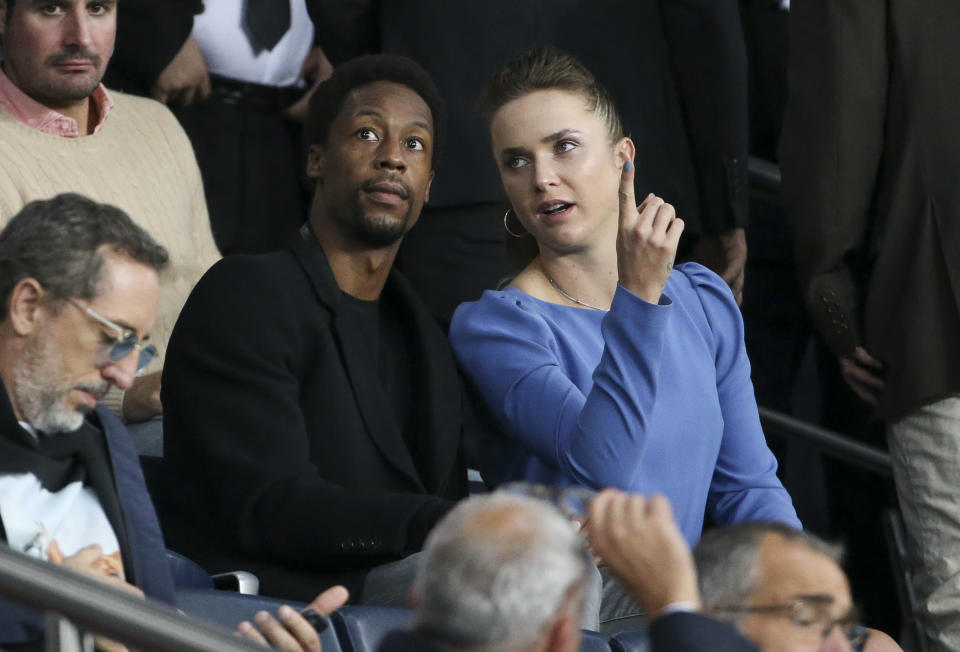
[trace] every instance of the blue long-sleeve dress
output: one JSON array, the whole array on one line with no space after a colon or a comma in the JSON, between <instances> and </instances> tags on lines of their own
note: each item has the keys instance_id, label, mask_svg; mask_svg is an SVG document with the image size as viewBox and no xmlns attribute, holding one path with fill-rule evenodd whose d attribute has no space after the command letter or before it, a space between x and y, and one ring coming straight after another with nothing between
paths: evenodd
<instances>
[{"instance_id":1,"label":"blue long-sleeve dress","mask_svg":"<svg viewBox=\"0 0 960 652\"><path fill-rule=\"evenodd\" d=\"M719 525L746 520L771 520L801 527L790 498L775 475L776 463L761 430L744 343L742 317L728 287L716 274L697 264L684 264L674 268L658 305L646 302L619 285L609 312L557 305L534 298L514 287L486 292L480 300L460 306L454 316L449 334L461 367L510 440L508 452L492 475L505 480L523 480L554 485L581 485L593 488L613 487L645 494L660 492L670 498L680 528L691 545L699 540L706 511Z\"/></svg>"}]
</instances>

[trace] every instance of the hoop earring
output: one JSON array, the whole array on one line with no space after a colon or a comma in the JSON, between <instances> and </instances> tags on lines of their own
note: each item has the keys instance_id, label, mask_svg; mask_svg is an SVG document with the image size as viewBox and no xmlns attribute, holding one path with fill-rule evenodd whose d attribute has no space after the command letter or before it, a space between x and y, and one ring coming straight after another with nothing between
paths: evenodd
<instances>
[{"instance_id":1,"label":"hoop earring","mask_svg":"<svg viewBox=\"0 0 960 652\"><path fill-rule=\"evenodd\" d=\"M525 231L521 233L517 233L511 230L508 224L508 216L512 209L508 208L504 214L503 220L503 224L505 229L508 234L515 238L522 238L530 234Z\"/></svg>"}]
</instances>

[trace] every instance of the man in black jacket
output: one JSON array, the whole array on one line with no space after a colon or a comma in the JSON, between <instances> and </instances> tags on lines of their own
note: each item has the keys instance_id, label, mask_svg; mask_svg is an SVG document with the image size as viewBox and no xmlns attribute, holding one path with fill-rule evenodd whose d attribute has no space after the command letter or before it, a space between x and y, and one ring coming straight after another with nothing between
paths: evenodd
<instances>
[{"instance_id":1,"label":"man in black jacket","mask_svg":"<svg viewBox=\"0 0 960 652\"><path fill-rule=\"evenodd\" d=\"M189 298L171 340L162 397L165 407L165 455L175 482L177 508L166 522L171 547L184 551L215 571L239 565L259 574L263 593L304 600L335 580L347 585L355 599L366 604L404 604L414 565L407 556L418 551L431 527L466 491L466 477L461 455L461 390L445 337L403 278L391 268L402 238L416 222L429 192L443 135L444 108L432 81L414 62L397 56L372 56L346 63L318 90L310 105L308 174L317 182L310 219L287 249L263 255L229 257L209 271Z\"/></svg>"}]
</instances>

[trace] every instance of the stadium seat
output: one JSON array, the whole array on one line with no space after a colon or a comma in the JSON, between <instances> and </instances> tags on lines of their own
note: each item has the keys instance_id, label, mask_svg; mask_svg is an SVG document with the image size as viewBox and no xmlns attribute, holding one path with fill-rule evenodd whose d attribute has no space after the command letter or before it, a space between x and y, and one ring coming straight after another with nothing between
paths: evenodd
<instances>
[{"instance_id":1,"label":"stadium seat","mask_svg":"<svg viewBox=\"0 0 960 652\"><path fill-rule=\"evenodd\" d=\"M212 589L178 589L175 596L177 606L184 614L213 623L232 631L242 620L252 621L254 614L261 610L266 610L275 615L278 608L286 604L297 610L303 609L306 605L295 602L255 595L248 595ZM340 652L344 649L340 644L332 625L321 633L320 637L324 652Z\"/></svg>"},{"instance_id":2,"label":"stadium seat","mask_svg":"<svg viewBox=\"0 0 960 652\"><path fill-rule=\"evenodd\" d=\"M613 636L610 640L610 646L614 652L647 652L649 649L649 633L645 630L639 630L637 631L631 631L621 632Z\"/></svg>"},{"instance_id":3,"label":"stadium seat","mask_svg":"<svg viewBox=\"0 0 960 652\"><path fill-rule=\"evenodd\" d=\"M341 649L345 652L375 652L380 643L387 633L393 630L409 627L412 619L412 611L405 609L381 607L347 606L332 614L331 619L341 643Z\"/></svg>"}]
</instances>

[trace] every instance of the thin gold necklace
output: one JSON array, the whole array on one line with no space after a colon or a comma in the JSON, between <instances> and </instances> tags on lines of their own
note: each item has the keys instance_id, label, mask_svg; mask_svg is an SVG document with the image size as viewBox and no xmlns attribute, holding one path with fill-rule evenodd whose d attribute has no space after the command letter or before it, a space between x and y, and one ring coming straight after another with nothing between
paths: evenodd
<instances>
[{"instance_id":1,"label":"thin gold necklace","mask_svg":"<svg viewBox=\"0 0 960 652\"><path fill-rule=\"evenodd\" d=\"M549 274L546 274L548 280L552 287L560 293L565 298L581 306L598 311L606 311L607 309L596 306L580 300L570 295L559 286Z\"/></svg>"}]
</instances>

